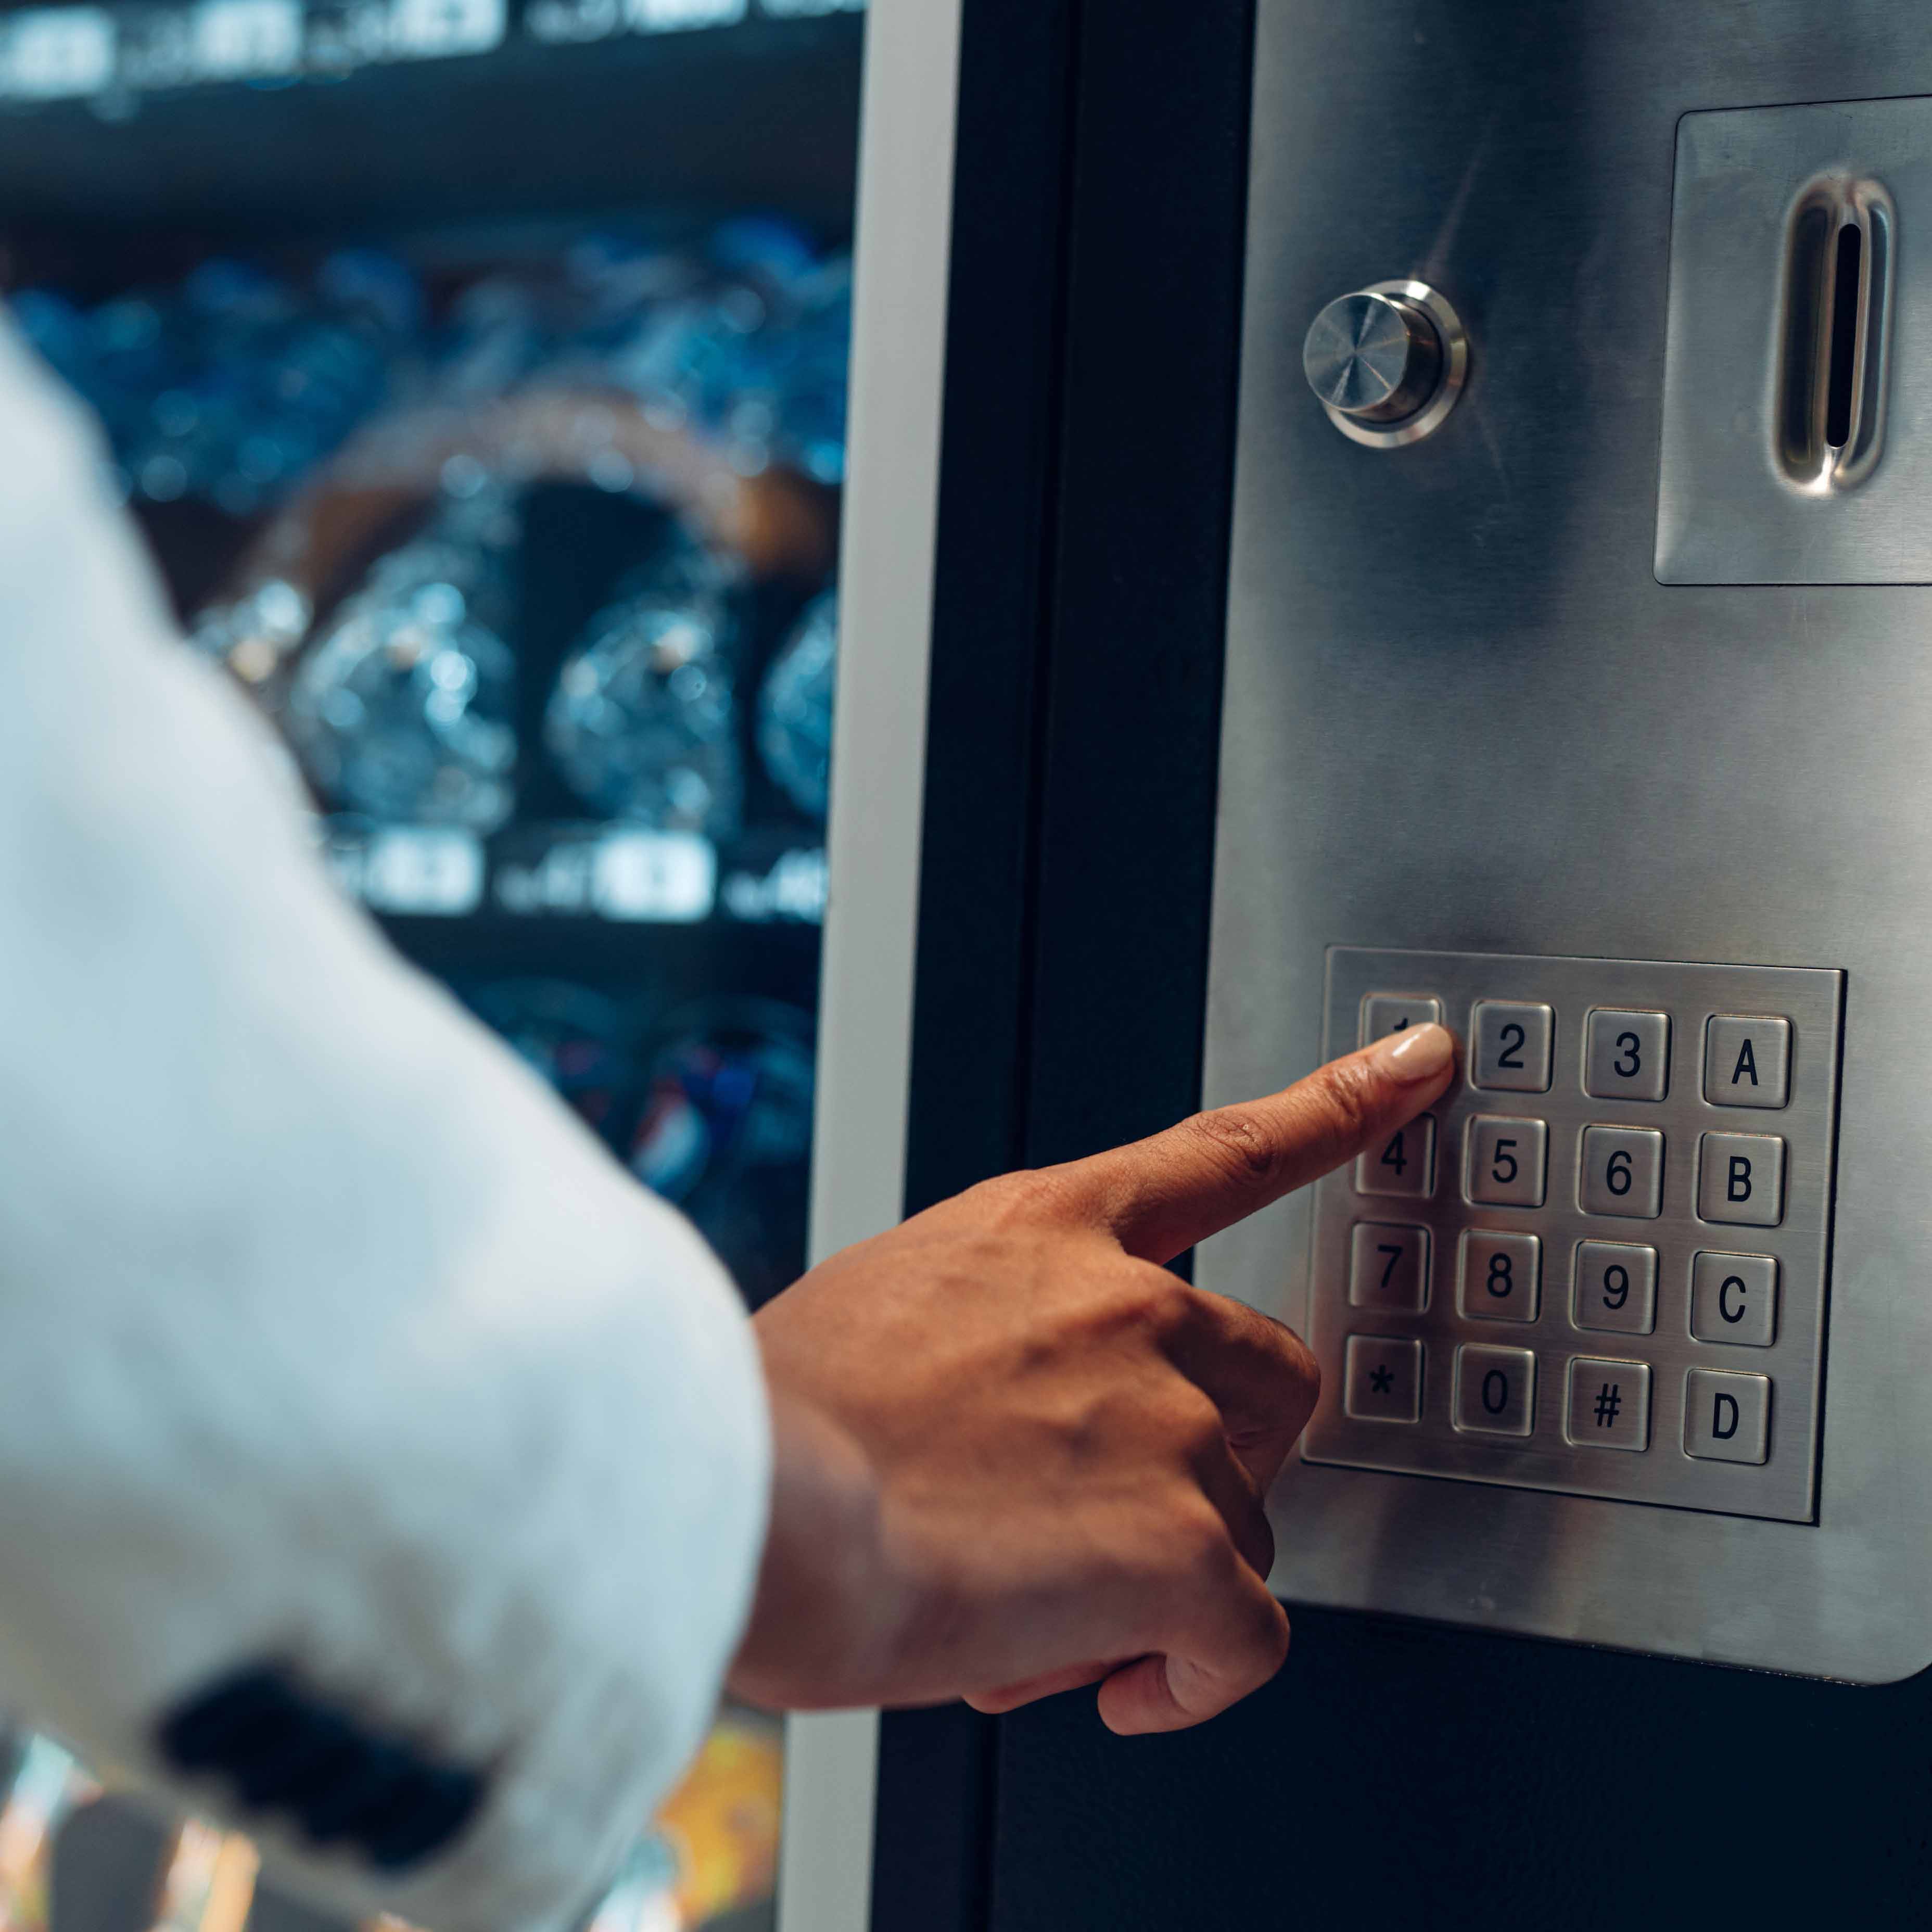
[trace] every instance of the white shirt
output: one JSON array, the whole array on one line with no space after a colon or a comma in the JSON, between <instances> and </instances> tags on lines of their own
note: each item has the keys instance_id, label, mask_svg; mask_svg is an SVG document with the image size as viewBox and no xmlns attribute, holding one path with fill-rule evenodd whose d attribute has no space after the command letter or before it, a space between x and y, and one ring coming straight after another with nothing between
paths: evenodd
<instances>
[{"instance_id":1,"label":"white shirt","mask_svg":"<svg viewBox=\"0 0 1932 1932\"><path fill-rule=\"evenodd\" d=\"M536 1078L338 898L246 702L180 644L136 536L102 490L104 459L90 425L0 320L0 1702L64 1736L86 1756L203 1810L238 1816L224 1779L181 1784L155 1744L160 1718L239 1669L272 1663L326 1706L485 1780L481 1808L452 1843L400 1879L374 1873L351 1848L316 1852L288 1820L246 1815L272 1869L351 1911L384 1906L442 1932L554 1925L584 1906L699 1739L746 1612L763 1535L770 1457L764 1396L751 1333L724 1274L685 1222L634 1184Z\"/></svg>"}]
</instances>

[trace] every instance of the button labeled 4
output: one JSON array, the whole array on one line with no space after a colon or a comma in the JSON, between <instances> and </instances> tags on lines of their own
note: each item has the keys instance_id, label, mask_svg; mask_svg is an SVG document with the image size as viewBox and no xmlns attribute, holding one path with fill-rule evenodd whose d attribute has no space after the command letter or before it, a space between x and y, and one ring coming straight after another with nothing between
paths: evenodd
<instances>
[{"instance_id":1,"label":"button labeled 4","mask_svg":"<svg viewBox=\"0 0 1932 1932\"><path fill-rule=\"evenodd\" d=\"M1384 1142L1357 1158L1354 1188L1360 1194L1425 1198L1433 1192L1436 1124L1432 1116L1423 1115L1397 1131Z\"/></svg>"}]
</instances>

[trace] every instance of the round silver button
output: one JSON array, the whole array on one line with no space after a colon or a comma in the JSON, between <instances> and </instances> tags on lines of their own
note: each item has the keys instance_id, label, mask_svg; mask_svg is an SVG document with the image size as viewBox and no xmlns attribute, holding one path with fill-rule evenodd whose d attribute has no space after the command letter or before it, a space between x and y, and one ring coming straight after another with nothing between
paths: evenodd
<instances>
[{"instance_id":1,"label":"round silver button","mask_svg":"<svg viewBox=\"0 0 1932 1932\"><path fill-rule=\"evenodd\" d=\"M1437 387L1443 362L1442 346L1432 322L1420 310L1395 296L1364 291L1345 296L1327 304L1310 326L1304 345L1304 370L1316 395L1324 404L1358 422L1394 422L1417 412Z\"/></svg>"},{"instance_id":2,"label":"round silver button","mask_svg":"<svg viewBox=\"0 0 1932 1932\"><path fill-rule=\"evenodd\" d=\"M1317 315L1304 338L1302 361L1307 381L1333 424L1352 440L1371 447L1397 448L1420 440L1438 428L1460 398L1468 370L1468 340L1455 310L1438 291L1420 282L1401 280L1373 284L1330 302Z\"/></svg>"}]
</instances>

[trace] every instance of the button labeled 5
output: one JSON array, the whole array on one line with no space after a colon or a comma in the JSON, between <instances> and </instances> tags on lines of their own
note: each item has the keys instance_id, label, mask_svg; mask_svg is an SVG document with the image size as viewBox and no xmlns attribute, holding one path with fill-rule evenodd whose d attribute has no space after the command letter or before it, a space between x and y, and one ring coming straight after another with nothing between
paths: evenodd
<instances>
[{"instance_id":1,"label":"button labeled 5","mask_svg":"<svg viewBox=\"0 0 1932 1932\"><path fill-rule=\"evenodd\" d=\"M1361 1194L1426 1198L1433 1192L1436 1124L1432 1116L1424 1114L1397 1131L1384 1142L1358 1156L1355 1172L1355 1190Z\"/></svg>"},{"instance_id":2,"label":"button labeled 5","mask_svg":"<svg viewBox=\"0 0 1932 1932\"><path fill-rule=\"evenodd\" d=\"M1466 1181L1468 1198L1474 1204L1533 1208L1541 1206L1545 1196L1547 1129L1544 1121L1532 1119L1478 1115L1469 1121L1466 1134Z\"/></svg>"}]
</instances>

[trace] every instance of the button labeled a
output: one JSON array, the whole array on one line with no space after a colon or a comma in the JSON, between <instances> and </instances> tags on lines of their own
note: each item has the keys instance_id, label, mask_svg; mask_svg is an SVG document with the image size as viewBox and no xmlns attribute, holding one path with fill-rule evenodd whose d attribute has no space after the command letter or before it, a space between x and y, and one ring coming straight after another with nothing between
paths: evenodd
<instances>
[{"instance_id":1,"label":"button labeled a","mask_svg":"<svg viewBox=\"0 0 1932 1932\"><path fill-rule=\"evenodd\" d=\"M1788 1020L1779 1017L1717 1015L1707 1023L1704 1088L1705 1100L1714 1106L1769 1109L1783 1108L1788 1098L1791 1028Z\"/></svg>"}]
</instances>

